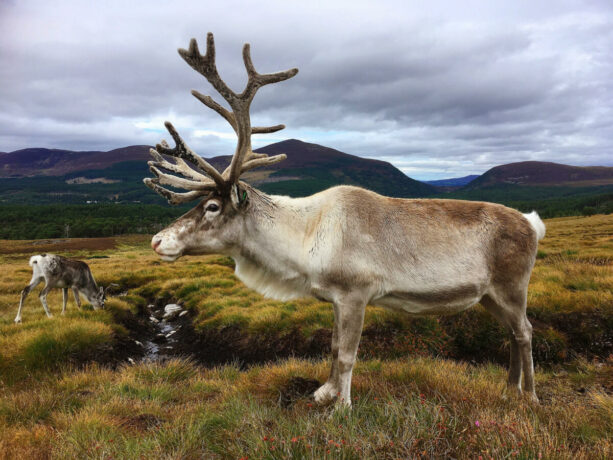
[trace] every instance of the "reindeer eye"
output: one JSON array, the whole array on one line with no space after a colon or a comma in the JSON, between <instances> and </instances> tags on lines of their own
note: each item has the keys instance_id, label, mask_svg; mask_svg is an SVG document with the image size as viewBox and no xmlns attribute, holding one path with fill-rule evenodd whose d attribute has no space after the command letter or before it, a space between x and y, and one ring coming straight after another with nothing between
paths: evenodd
<instances>
[{"instance_id":1,"label":"reindeer eye","mask_svg":"<svg viewBox=\"0 0 613 460\"><path fill-rule=\"evenodd\" d=\"M209 203L206 208L206 212L207 211L215 212L219 210L219 205L215 203Z\"/></svg>"}]
</instances>

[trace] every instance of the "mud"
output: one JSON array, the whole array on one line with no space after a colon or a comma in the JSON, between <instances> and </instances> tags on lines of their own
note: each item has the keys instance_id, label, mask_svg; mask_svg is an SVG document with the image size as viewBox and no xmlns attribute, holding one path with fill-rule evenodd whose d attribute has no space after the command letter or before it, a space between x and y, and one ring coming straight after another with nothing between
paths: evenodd
<instances>
[{"instance_id":1,"label":"mud","mask_svg":"<svg viewBox=\"0 0 613 460\"><path fill-rule=\"evenodd\" d=\"M291 377L279 390L279 398L278 402L280 406L286 408L291 406L301 399L310 399L315 391L318 389L321 384L318 380L310 378L296 377Z\"/></svg>"}]
</instances>

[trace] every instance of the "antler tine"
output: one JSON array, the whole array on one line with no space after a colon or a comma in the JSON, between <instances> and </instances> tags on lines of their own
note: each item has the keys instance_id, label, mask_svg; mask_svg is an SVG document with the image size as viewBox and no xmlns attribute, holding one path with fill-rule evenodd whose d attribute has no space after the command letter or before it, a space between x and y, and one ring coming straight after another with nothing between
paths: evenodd
<instances>
[{"instance_id":1,"label":"antler tine","mask_svg":"<svg viewBox=\"0 0 613 460\"><path fill-rule=\"evenodd\" d=\"M285 128L285 124L281 124L277 125L268 127L255 127L251 128L251 133L254 134L260 134L273 133L281 130Z\"/></svg>"},{"instance_id":2,"label":"antler tine","mask_svg":"<svg viewBox=\"0 0 613 460\"><path fill-rule=\"evenodd\" d=\"M279 162L287 158L287 154L281 154L270 157L266 155L263 157L256 158L246 161L242 165L241 170L241 174L249 170L262 166L268 166Z\"/></svg>"},{"instance_id":3,"label":"antler tine","mask_svg":"<svg viewBox=\"0 0 613 460\"><path fill-rule=\"evenodd\" d=\"M151 161L148 162L149 166L154 166L174 172L198 181L206 182L210 180L208 177L195 171L186 163L180 158L175 158L176 163L174 164L164 159L155 149L151 148L150 153L156 161L155 162Z\"/></svg>"},{"instance_id":4,"label":"antler tine","mask_svg":"<svg viewBox=\"0 0 613 460\"><path fill-rule=\"evenodd\" d=\"M236 121L234 114L226 109L215 101L209 96L204 95L193 89L191 92L193 96L197 98L201 102L208 107L214 110L222 116L231 125L235 132L237 132L237 128Z\"/></svg>"},{"instance_id":5,"label":"antler tine","mask_svg":"<svg viewBox=\"0 0 613 460\"><path fill-rule=\"evenodd\" d=\"M189 161L212 178L213 180L221 190L226 189L226 183L223 177L216 169L200 156L196 154L187 146L174 127L170 122L166 121L165 126L175 141L176 147L172 149L168 147L165 143L156 144L156 151L162 154Z\"/></svg>"},{"instance_id":6,"label":"antler tine","mask_svg":"<svg viewBox=\"0 0 613 460\"><path fill-rule=\"evenodd\" d=\"M216 188L215 182L211 180L203 181L195 181L178 177L164 173L157 168L153 162L148 162L150 171L158 178L158 183L162 185L169 185L173 187L194 191L203 191L212 190Z\"/></svg>"},{"instance_id":7,"label":"antler tine","mask_svg":"<svg viewBox=\"0 0 613 460\"><path fill-rule=\"evenodd\" d=\"M168 200L168 202L175 205L189 202L194 200L203 195L204 195L204 191L192 191L185 193L176 193L168 190L158 185L158 179L145 178L143 181L145 185Z\"/></svg>"},{"instance_id":8,"label":"antler tine","mask_svg":"<svg viewBox=\"0 0 613 460\"><path fill-rule=\"evenodd\" d=\"M250 44L245 44L243 48L243 59L248 75L248 82L246 88L238 97L244 100L252 100L257 90L262 86L283 81L293 77L298 73L298 69L294 68L284 71L268 74L260 74L256 71L251 58L250 51Z\"/></svg>"},{"instance_id":9,"label":"antler tine","mask_svg":"<svg viewBox=\"0 0 613 460\"><path fill-rule=\"evenodd\" d=\"M225 83L218 74L215 61L215 47L213 34L209 32L207 35L207 50L204 56L200 54L196 39L192 38L188 50L180 49L178 51L182 58L195 70L205 77L211 84L231 106L236 99L236 95Z\"/></svg>"}]
</instances>

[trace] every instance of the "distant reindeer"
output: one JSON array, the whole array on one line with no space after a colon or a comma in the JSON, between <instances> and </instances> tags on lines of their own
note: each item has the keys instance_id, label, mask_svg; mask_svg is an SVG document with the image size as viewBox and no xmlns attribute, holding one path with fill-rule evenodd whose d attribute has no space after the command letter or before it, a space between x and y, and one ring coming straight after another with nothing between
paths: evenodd
<instances>
[{"instance_id":1,"label":"distant reindeer","mask_svg":"<svg viewBox=\"0 0 613 460\"><path fill-rule=\"evenodd\" d=\"M341 185L302 199L267 195L239 180L240 175L258 166L270 165L286 158L284 154L269 157L252 151L251 134L276 132L285 126L251 127L249 108L256 91L264 85L283 81L297 75L297 69L271 74L258 74L252 64L249 44L243 47L243 60L249 77L244 91L238 95L221 80L216 68L213 34L208 34L206 55L200 55L196 41L192 39L188 50L180 49L179 54L190 66L203 75L228 103L232 111L227 110L208 96L192 91L196 98L226 119L238 136L237 148L229 166L221 173L190 149L169 122L164 123L177 145L172 149L164 140L151 151L150 169L156 178L145 178L144 183L175 205L204 197L197 206L153 237L151 246L164 260L173 261L184 255L219 253L234 258L236 276L250 287L266 296L282 300L308 295L333 303L335 320L332 337L332 366L328 381L313 394L317 402L325 403L338 397L337 404L350 405L351 378L362 330L366 304L372 304L416 315L439 315L460 312L479 302L511 332L509 388L521 391L522 370L524 375L524 392L536 402L531 344L532 328L526 316L527 288L536 256L538 240L544 237L546 227L536 213L524 214L498 204L440 199L398 199L385 197L361 188ZM160 185L186 189L186 193L173 192ZM176 158L175 162L168 161L163 155ZM182 174L181 178L161 170Z\"/></svg>"},{"instance_id":2,"label":"distant reindeer","mask_svg":"<svg viewBox=\"0 0 613 460\"><path fill-rule=\"evenodd\" d=\"M61 314L65 313L68 295L68 288L72 289L77 306L81 308L79 293L83 294L95 309L104 308L106 296L106 288L98 287L89 267L85 262L50 254L43 254L30 257L29 264L33 270L32 278L29 284L22 290L19 308L15 320L16 324L21 322L21 311L25 300L30 291L43 281L46 283L39 296L47 317L52 317L48 307L46 297L50 290L56 287L62 288L63 296L63 306Z\"/></svg>"}]
</instances>

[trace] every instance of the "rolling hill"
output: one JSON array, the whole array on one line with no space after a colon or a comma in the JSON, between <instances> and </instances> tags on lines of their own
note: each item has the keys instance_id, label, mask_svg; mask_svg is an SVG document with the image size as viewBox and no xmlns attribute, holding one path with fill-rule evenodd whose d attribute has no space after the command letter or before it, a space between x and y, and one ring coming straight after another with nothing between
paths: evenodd
<instances>
[{"instance_id":1,"label":"rolling hill","mask_svg":"<svg viewBox=\"0 0 613 460\"><path fill-rule=\"evenodd\" d=\"M96 201L124 201L162 204L160 198L142 185L142 177L151 176L146 162L151 159L148 146L139 145L103 152L76 152L64 150L38 149L25 149L0 155L0 203L42 204L52 202L82 203ZM286 194L294 196L305 196L339 184L352 184L367 188L385 195L401 197L420 197L436 194L436 188L412 179L387 162L354 156L327 147L295 140L288 140L266 146L255 151L271 154L286 153L288 159L267 169L258 169L245 175L245 180L270 193ZM229 162L231 156L221 156L208 159L212 164L222 170Z\"/></svg>"},{"instance_id":2,"label":"rolling hill","mask_svg":"<svg viewBox=\"0 0 613 460\"><path fill-rule=\"evenodd\" d=\"M0 155L0 178L12 178L42 176L62 176L76 171L95 170L105 169L117 163L127 161L146 161L150 159L149 146L137 145L112 150L107 152L97 151L74 151L57 149L29 148L6 153Z\"/></svg>"},{"instance_id":3,"label":"rolling hill","mask_svg":"<svg viewBox=\"0 0 613 460\"><path fill-rule=\"evenodd\" d=\"M466 185L472 181L481 176L477 175L469 175L461 177L436 180L422 181L425 183L438 187L461 187Z\"/></svg>"},{"instance_id":4,"label":"rolling hill","mask_svg":"<svg viewBox=\"0 0 613 460\"><path fill-rule=\"evenodd\" d=\"M613 167L597 166L581 167L549 162L525 161L497 166L489 170L479 177L475 179L466 186L467 189L476 189L501 184L509 184L525 186L593 186L613 184Z\"/></svg>"}]
</instances>

